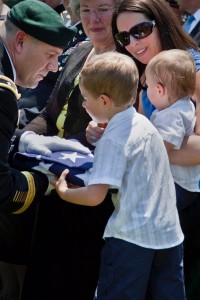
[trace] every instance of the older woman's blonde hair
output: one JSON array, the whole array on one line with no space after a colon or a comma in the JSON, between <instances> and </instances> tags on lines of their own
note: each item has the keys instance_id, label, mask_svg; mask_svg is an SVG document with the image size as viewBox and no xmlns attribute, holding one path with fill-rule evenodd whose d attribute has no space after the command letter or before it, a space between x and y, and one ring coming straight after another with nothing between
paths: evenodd
<instances>
[{"instance_id":1,"label":"older woman's blonde hair","mask_svg":"<svg viewBox=\"0 0 200 300\"><path fill-rule=\"evenodd\" d=\"M80 18L80 4L81 0L70 0L69 5L71 9L73 14L77 17ZM114 3L117 9L117 6L123 1L121 0L113 0Z\"/></svg>"},{"instance_id":2,"label":"older woman's blonde hair","mask_svg":"<svg viewBox=\"0 0 200 300\"><path fill-rule=\"evenodd\" d=\"M70 0L69 5L71 9L73 14L77 17L79 18L80 16L80 1L82 0Z\"/></svg>"}]
</instances>

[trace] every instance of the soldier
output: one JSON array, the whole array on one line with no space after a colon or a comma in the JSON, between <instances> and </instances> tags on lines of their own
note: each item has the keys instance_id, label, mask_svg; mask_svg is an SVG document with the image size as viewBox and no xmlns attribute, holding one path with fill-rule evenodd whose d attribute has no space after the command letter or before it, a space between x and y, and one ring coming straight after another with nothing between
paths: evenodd
<instances>
[{"instance_id":1,"label":"soldier","mask_svg":"<svg viewBox=\"0 0 200 300\"><path fill-rule=\"evenodd\" d=\"M9 164L8 160L12 137L17 125L18 119L18 105L16 100L20 97L15 84L25 87L34 88L38 85L39 81L43 79L50 70L56 73L58 64L58 57L73 38L76 32L71 29L67 29L59 14L46 4L39 1L30 1L21 2L13 7L8 14L6 20L2 22L0 29L0 129L0 139L1 143L0 154L0 242L0 260L16 263L24 263L29 251L35 208L39 198L47 190L48 184L48 179L44 174L40 173L20 172L12 168ZM25 224L25 219L30 218L29 226L25 225L23 234L18 234L18 221L20 217L20 223ZM0 264L0 276L5 273ZM16 221L13 214L20 214ZM0 278L2 285L5 278Z\"/></svg>"},{"instance_id":2,"label":"soldier","mask_svg":"<svg viewBox=\"0 0 200 300\"><path fill-rule=\"evenodd\" d=\"M20 213L32 210L32 207L36 205L39 197L45 193L48 187L49 183L48 177L41 173L26 172L21 172L11 167L9 163L9 151L11 147L11 141L18 122L18 106L17 101L20 97L15 84L25 87L35 88L42 79L51 71L56 72L58 67L58 57L73 38L76 32L72 29L66 28L64 22L57 12L41 1L34 1L30 0L21 2L12 7L5 20L0 27L0 139L1 143L0 152L0 224L1 228L0 235L0 259L6 261L15 262L15 258L24 257L27 250L24 236L18 239L13 232L14 225L6 220L6 216ZM29 218L29 213L24 213L22 218ZM29 235L29 229L28 227L25 234ZM22 251L17 248L19 244Z\"/></svg>"}]
</instances>

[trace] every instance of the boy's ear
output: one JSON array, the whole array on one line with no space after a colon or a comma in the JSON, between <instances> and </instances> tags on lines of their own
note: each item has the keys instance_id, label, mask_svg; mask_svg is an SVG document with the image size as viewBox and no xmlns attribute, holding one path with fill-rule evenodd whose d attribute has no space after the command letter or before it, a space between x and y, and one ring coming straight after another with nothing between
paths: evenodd
<instances>
[{"instance_id":1,"label":"boy's ear","mask_svg":"<svg viewBox=\"0 0 200 300\"><path fill-rule=\"evenodd\" d=\"M99 97L102 102L102 103L106 109L106 106L108 109L111 105L111 98L104 94L101 94L100 97Z\"/></svg>"}]
</instances>

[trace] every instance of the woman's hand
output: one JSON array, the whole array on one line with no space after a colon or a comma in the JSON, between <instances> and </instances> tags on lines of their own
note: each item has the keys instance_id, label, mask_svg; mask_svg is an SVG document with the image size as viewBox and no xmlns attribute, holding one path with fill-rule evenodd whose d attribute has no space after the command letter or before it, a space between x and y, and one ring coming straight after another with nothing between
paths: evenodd
<instances>
[{"instance_id":1,"label":"woman's hand","mask_svg":"<svg viewBox=\"0 0 200 300\"><path fill-rule=\"evenodd\" d=\"M86 138L88 142L88 143L92 144L96 142L100 139L104 132L106 125L106 123L99 123L97 124L96 122L92 121L88 124L88 127L86 129Z\"/></svg>"}]
</instances>

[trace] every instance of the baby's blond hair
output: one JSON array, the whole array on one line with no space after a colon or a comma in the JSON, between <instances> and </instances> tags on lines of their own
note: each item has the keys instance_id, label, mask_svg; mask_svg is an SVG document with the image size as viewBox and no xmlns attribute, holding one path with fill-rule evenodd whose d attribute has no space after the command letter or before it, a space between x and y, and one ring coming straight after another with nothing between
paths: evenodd
<instances>
[{"instance_id":1,"label":"baby's blond hair","mask_svg":"<svg viewBox=\"0 0 200 300\"><path fill-rule=\"evenodd\" d=\"M186 97L191 97L194 93L196 81L196 69L194 61L190 53L186 51L178 49L173 49L167 50L161 52L152 58L148 64L144 73L148 74L153 82L161 84L166 87L169 97L169 101L173 101L174 99L178 99Z\"/></svg>"}]
</instances>

